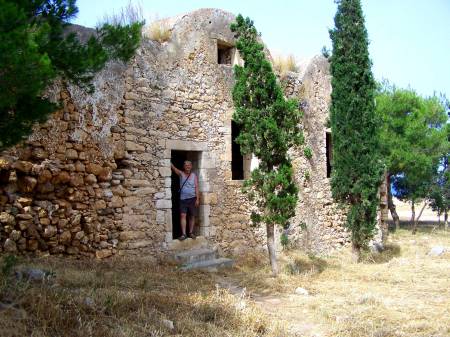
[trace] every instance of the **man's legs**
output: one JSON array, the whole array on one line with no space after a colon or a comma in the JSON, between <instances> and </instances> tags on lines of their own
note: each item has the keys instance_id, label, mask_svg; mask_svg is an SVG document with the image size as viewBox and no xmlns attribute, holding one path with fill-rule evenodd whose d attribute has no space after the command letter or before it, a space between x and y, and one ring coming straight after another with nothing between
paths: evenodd
<instances>
[{"instance_id":1,"label":"man's legs","mask_svg":"<svg viewBox=\"0 0 450 337\"><path fill-rule=\"evenodd\" d=\"M193 234L195 222L195 217L194 215L190 215L189 218L189 234Z\"/></svg>"},{"instance_id":2,"label":"man's legs","mask_svg":"<svg viewBox=\"0 0 450 337\"><path fill-rule=\"evenodd\" d=\"M182 233L182 235L186 236L186 213L180 213L180 222Z\"/></svg>"}]
</instances>

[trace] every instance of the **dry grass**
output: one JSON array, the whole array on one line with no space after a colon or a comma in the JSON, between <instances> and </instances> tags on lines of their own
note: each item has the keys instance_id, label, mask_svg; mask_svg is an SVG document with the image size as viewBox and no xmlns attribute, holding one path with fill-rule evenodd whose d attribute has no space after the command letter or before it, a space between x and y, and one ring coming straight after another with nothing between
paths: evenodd
<instances>
[{"instance_id":1,"label":"dry grass","mask_svg":"<svg viewBox=\"0 0 450 337\"><path fill-rule=\"evenodd\" d=\"M391 235L390 244L382 254L369 254L365 256L365 263L351 264L351 254L346 249L333 256L321 259L293 252L286 253L280 258L283 271L277 279L269 277L269 265L241 263L232 277L253 296L263 309L277 317L298 325L307 324L315 326L322 336L357 337L375 336L379 337L396 336L432 336L439 337L450 336L450 327L448 320L450 313L450 232L436 231L423 231L415 236L404 230ZM430 248L436 245L447 247L446 254L437 257L428 255ZM265 296L275 293L283 300L279 303L265 300ZM296 287L306 288L311 295L305 296L293 294ZM303 336L315 336L305 332Z\"/></svg>"},{"instance_id":2,"label":"dry grass","mask_svg":"<svg viewBox=\"0 0 450 337\"><path fill-rule=\"evenodd\" d=\"M34 266L52 271L55 276L50 282L42 284L19 282L3 277L0 281L0 325L1 336L172 336L216 336L245 337L256 336L389 337L450 336L448 320L450 316L450 251L438 257L428 255L430 248L438 244L450 249L450 232L434 231L422 232L413 237L408 231L391 234L389 248L381 254L367 254L364 263L352 264L350 251L344 250L331 256L321 258L291 251L280 255L281 276L272 278L265 256L253 255L241 259L235 269L214 274L198 272L181 272L169 266L154 265L142 260L118 260L100 261L53 258L23 259L19 265ZM310 291L308 296L294 294L296 287L302 287ZM170 330L162 322L166 319L173 321L176 329ZM230 286L230 291L218 287L216 283ZM239 295L244 288L247 295Z\"/></svg>"},{"instance_id":3,"label":"dry grass","mask_svg":"<svg viewBox=\"0 0 450 337\"><path fill-rule=\"evenodd\" d=\"M299 71L298 70L298 66L295 57L291 55L286 56L278 55L274 57L273 62L273 66L275 70L276 71L280 74L284 74L290 71L295 72Z\"/></svg>"},{"instance_id":4,"label":"dry grass","mask_svg":"<svg viewBox=\"0 0 450 337\"><path fill-rule=\"evenodd\" d=\"M167 41L170 40L172 32L168 24L163 20L159 20L153 22L148 26L144 28L144 35L146 36L152 40L162 43Z\"/></svg>"},{"instance_id":5,"label":"dry grass","mask_svg":"<svg viewBox=\"0 0 450 337\"><path fill-rule=\"evenodd\" d=\"M216 286L214 279L210 274L198 272L185 273L168 266L153 265L141 260L79 261L68 258L43 258L21 261L21 265L37 267L52 271L55 276L51 282L37 284L15 281L13 277L1 281L0 303L11 303L10 308L0 307L0 329L2 337L13 336L93 336L97 337L106 336L240 336L286 336L282 326L270 322L267 317L244 297L239 298ZM163 320L174 321L175 329L171 330L164 325Z\"/></svg>"}]
</instances>

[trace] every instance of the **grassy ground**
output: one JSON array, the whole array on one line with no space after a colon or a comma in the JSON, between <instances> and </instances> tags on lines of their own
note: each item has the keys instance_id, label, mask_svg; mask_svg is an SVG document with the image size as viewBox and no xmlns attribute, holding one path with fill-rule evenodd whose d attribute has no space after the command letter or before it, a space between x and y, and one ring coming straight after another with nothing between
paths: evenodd
<instances>
[{"instance_id":1,"label":"grassy ground","mask_svg":"<svg viewBox=\"0 0 450 337\"><path fill-rule=\"evenodd\" d=\"M269 336L332 336L347 337L430 336L439 337L450 336L450 251L436 258L428 255L429 249L437 244L450 248L450 232L422 232L414 236L403 230L392 235L388 249L380 255L366 255L364 264L351 264L350 252L345 250L328 257L314 257L291 251L280 255L280 263L283 271L277 279L271 278L265 257L249 256L238 262L237 268L215 274L177 271L173 266L152 265L143 260L118 260L100 261L51 258L22 259L17 267L32 266L49 270L54 276L46 283L17 282L5 269L0 275L0 336L171 336L228 336L232 337ZM308 296L294 294L297 287L308 289ZM167 327L166 319L174 322L174 330Z\"/></svg>"},{"instance_id":2,"label":"grassy ground","mask_svg":"<svg viewBox=\"0 0 450 337\"><path fill-rule=\"evenodd\" d=\"M286 321L304 336L374 337L403 336L439 337L450 336L450 232L425 230L414 236L408 231L402 230L391 235L387 250L381 254L366 254L364 263L356 264L351 263L350 251L346 250L325 258L319 258L294 252L286 252L281 258L284 271L277 279L268 276L269 267L257 268L258 264L242 263L233 277L254 299L264 311ZM430 248L437 245L447 247L446 253L438 257L428 255ZM295 295L295 287L303 287L309 291L309 296Z\"/></svg>"},{"instance_id":3,"label":"grassy ground","mask_svg":"<svg viewBox=\"0 0 450 337\"><path fill-rule=\"evenodd\" d=\"M285 336L283 328L273 323L254 306L250 305L243 299L233 296L227 290L217 288L212 274L197 272L186 273L174 270L173 266L150 265L143 260L80 261L69 259L46 258L21 261L21 265L37 267L52 271L54 278L45 284L17 282L3 278L0 302L14 304L0 311L0 336L93 336L97 337L106 336L202 336ZM164 319L174 322L174 330L166 326Z\"/></svg>"}]
</instances>

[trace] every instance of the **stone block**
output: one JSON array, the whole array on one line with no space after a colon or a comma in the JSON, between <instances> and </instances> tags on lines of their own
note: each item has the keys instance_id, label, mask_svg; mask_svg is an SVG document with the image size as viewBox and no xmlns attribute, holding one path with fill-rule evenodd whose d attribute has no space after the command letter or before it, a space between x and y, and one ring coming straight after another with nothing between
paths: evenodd
<instances>
[{"instance_id":1,"label":"stone block","mask_svg":"<svg viewBox=\"0 0 450 337\"><path fill-rule=\"evenodd\" d=\"M17 185L20 191L24 193L29 193L33 191L37 184L37 179L33 177L29 176L22 176L24 177L19 177L17 181Z\"/></svg>"},{"instance_id":2,"label":"stone block","mask_svg":"<svg viewBox=\"0 0 450 337\"><path fill-rule=\"evenodd\" d=\"M6 252L17 252L17 247L16 243L12 240L8 238L8 239L5 240L3 247Z\"/></svg>"},{"instance_id":3,"label":"stone block","mask_svg":"<svg viewBox=\"0 0 450 337\"><path fill-rule=\"evenodd\" d=\"M144 152L145 150L145 146L141 145L131 141L126 141L125 144L125 149L128 151Z\"/></svg>"},{"instance_id":4,"label":"stone block","mask_svg":"<svg viewBox=\"0 0 450 337\"><path fill-rule=\"evenodd\" d=\"M103 259L109 257L113 255L112 250L108 249L102 249L104 250L100 250L96 251L96 258L99 259Z\"/></svg>"},{"instance_id":5,"label":"stone block","mask_svg":"<svg viewBox=\"0 0 450 337\"><path fill-rule=\"evenodd\" d=\"M165 222L165 216L166 212L162 210L157 210L156 215L156 223L159 224L164 224Z\"/></svg>"},{"instance_id":6,"label":"stone block","mask_svg":"<svg viewBox=\"0 0 450 337\"><path fill-rule=\"evenodd\" d=\"M150 240L141 240L139 241L133 242L129 242L127 245L128 249L136 249L148 247L153 245L151 244L154 244L154 241Z\"/></svg>"},{"instance_id":7,"label":"stone block","mask_svg":"<svg viewBox=\"0 0 450 337\"><path fill-rule=\"evenodd\" d=\"M200 162L200 168L205 169L216 168L216 163L214 159L208 158L204 158L204 156Z\"/></svg>"},{"instance_id":8,"label":"stone block","mask_svg":"<svg viewBox=\"0 0 450 337\"><path fill-rule=\"evenodd\" d=\"M65 152L65 154L66 158L71 160L78 159L78 152L74 149L67 149Z\"/></svg>"},{"instance_id":9,"label":"stone block","mask_svg":"<svg viewBox=\"0 0 450 337\"><path fill-rule=\"evenodd\" d=\"M65 231L60 235L59 239L60 243L67 245L70 244L72 237L70 231Z\"/></svg>"},{"instance_id":10,"label":"stone block","mask_svg":"<svg viewBox=\"0 0 450 337\"><path fill-rule=\"evenodd\" d=\"M16 170L26 174L30 173L32 169L33 165L31 162L23 161L17 161L13 163L12 168L16 169Z\"/></svg>"},{"instance_id":11,"label":"stone block","mask_svg":"<svg viewBox=\"0 0 450 337\"><path fill-rule=\"evenodd\" d=\"M171 187L172 185L172 181L171 177L165 177L164 180L164 186L167 187Z\"/></svg>"},{"instance_id":12,"label":"stone block","mask_svg":"<svg viewBox=\"0 0 450 337\"><path fill-rule=\"evenodd\" d=\"M92 174L88 174L84 179L85 183L91 185L97 183L97 179L95 175L91 173Z\"/></svg>"},{"instance_id":13,"label":"stone block","mask_svg":"<svg viewBox=\"0 0 450 337\"><path fill-rule=\"evenodd\" d=\"M167 209L172 208L172 204L171 200L167 200L161 199L160 200L156 200L156 209Z\"/></svg>"},{"instance_id":14,"label":"stone block","mask_svg":"<svg viewBox=\"0 0 450 337\"><path fill-rule=\"evenodd\" d=\"M161 176L164 177L170 177L172 173L171 168L169 167L161 167L158 169Z\"/></svg>"},{"instance_id":15,"label":"stone block","mask_svg":"<svg viewBox=\"0 0 450 337\"><path fill-rule=\"evenodd\" d=\"M112 178L112 169L109 167L103 167L101 171L98 175L98 180L101 182L106 182L111 180Z\"/></svg>"},{"instance_id":16,"label":"stone block","mask_svg":"<svg viewBox=\"0 0 450 337\"><path fill-rule=\"evenodd\" d=\"M0 223L7 225L12 225L12 227L15 223L15 219L14 216L6 212L1 212L0 215Z\"/></svg>"},{"instance_id":17,"label":"stone block","mask_svg":"<svg viewBox=\"0 0 450 337\"><path fill-rule=\"evenodd\" d=\"M148 180L142 179L126 179L124 185L128 186L137 187L143 187L150 186L151 184Z\"/></svg>"},{"instance_id":18,"label":"stone block","mask_svg":"<svg viewBox=\"0 0 450 337\"><path fill-rule=\"evenodd\" d=\"M124 231L119 234L119 240L122 241L127 241L145 238L145 232L135 231Z\"/></svg>"},{"instance_id":19,"label":"stone block","mask_svg":"<svg viewBox=\"0 0 450 337\"><path fill-rule=\"evenodd\" d=\"M54 226L47 226L44 231L43 236L46 238L50 238L57 234L57 228Z\"/></svg>"},{"instance_id":20,"label":"stone block","mask_svg":"<svg viewBox=\"0 0 450 337\"><path fill-rule=\"evenodd\" d=\"M207 151L208 149L207 142L201 142L182 140L166 140L166 148L169 149L174 150L195 151Z\"/></svg>"},{"instance_id":21,"label":"stone block","mask_svg":"<svg viewBox=\"0 0 450 337\"><path fill-rule=\"evenodd\" d=\"M147 187L145 188L140 188L134 191L133 194L133 195L138 196L146 196L151 195L156 192L155 188L151 187Z\"/></svg>"},{"instance_id":22,"label":"stone block","mask_svg":"<svg viewBox=\"0 0 450 337\"><path fill-rule=\"evenodd\" d=\"M107 206L105 201L103 200L96 200L94 204L94 209L98 210L101 209L105 209Z\"/></svg>"},{"instance_id":23,"label":"stone block","mask_svg":"<svg viewBox=\"0 0 450 337\"><path fill-rule=\"evenodd\" d=\"M113 196L111 199L111 207L116 208L118 208L123 207L124 203L123 204L123 199L119 196Z\"/></svg>"},{"instance_id":24,"label":"stone block","mask_svg":"<svg viewBox=\"0 0 450 337\"><path fill-rule=\"evenodd\" d=\"M164 222L165 227L165 231L170 232L172 232L172 212L170 211L166 211L165 214L165 224Z\"/></svg>"},{"instance_id":25,"label":"stone block","mask_svg":"<svg viewBox=\"0 0 450 337\"><path fill-rule=\"evenodd\" d=\"M124 197L123 199L124 205L132 207L139 205L141 200L139 197L135 196L130 196L128 197Z\"/></svg>"}]
</instances>

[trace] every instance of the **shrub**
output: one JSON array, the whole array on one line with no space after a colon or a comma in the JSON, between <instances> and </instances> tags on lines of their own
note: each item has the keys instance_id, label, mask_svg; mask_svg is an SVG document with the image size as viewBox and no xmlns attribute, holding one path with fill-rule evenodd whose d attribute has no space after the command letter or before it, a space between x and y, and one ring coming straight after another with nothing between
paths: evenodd
<instances>
[{"instance_id":1,"label":"shrub","mask_svg":"<svg viewBox=\"0 0 450 337\"><path fill-rule=\"evenodd\" d=\"M171 37L171 30L169 26L166 22L160 20L158 21L152 22L145 32L145 35L152 40L157 41L161 43L168 41Z\"/></svg>"},{"instance_id":2,"label":"shrub","mask_svg":"<svg viewBox=\"0 0 450 337\"><path fill-rule=\"evenodd\" d=\"M281 74L286 74L284 73L291 71L296 73L299 69L297 65L295 57L292 54L285 57L286 56L279 55L275 57L274 56L273 65L275 71Z\"/></svg>"}]
</instances>

